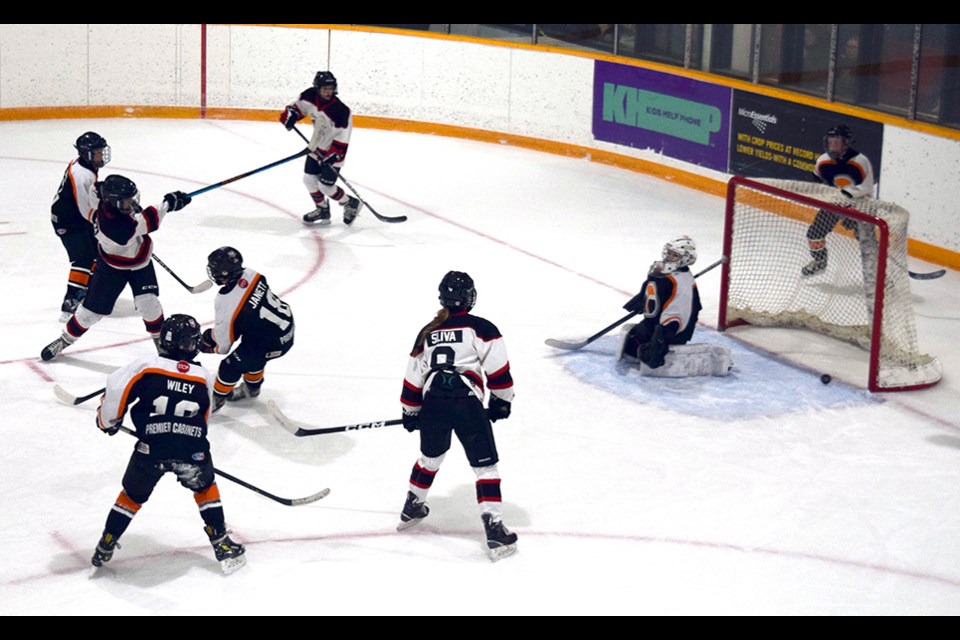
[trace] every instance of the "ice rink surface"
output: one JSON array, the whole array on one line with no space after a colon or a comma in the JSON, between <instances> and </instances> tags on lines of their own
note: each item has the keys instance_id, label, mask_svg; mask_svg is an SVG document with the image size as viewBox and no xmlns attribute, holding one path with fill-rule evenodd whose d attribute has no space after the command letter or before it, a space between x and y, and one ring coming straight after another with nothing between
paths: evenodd
<instances>
[{"instance_id":1,"label":"ice rink surface","mask_svg":"<svg viewBox=\"0 0 960 640\"><path fill-rule=\"evenodd\" d=\"M69 262L49 223L49 206L81 132L96 130L111 144L114 159L100 174L122 173L138 184L145 207L172 190L194 191L291 155L303 142L276 122L117 119L0 122L0 275L3 287L0 350L4 442L0 456L0 615L957 615L960 607L960 274L912 284L920 347L943 362L943 382L925 391L885 394L866 393L866 353L807 332L767 329L716 331L719 268L697 280L705 306L694 342L719 342L732 348L736 368L728 378L647 379L616 366L617 331L574 353L548 348L545 338L584 339L618 319L667 239L689 233L699 244L699 269L720 257L723 202L717 197L599 164L510 147L424 135L356 129L343 175L380 214L409 216L405 224L384 224L364 210L351 228L343 226L337 204L330 228L305 227L299 217L313 207L301 181L302 160L285 164L199 195L185 210L169 214L154 237L156 254L190 285L204 281L206 254L223 244L236 247L295 311L296 345L286 357L269 363L260 399L229 405L210 420L215 466L280 497L302 497L329 486L330 496L311 505L286 507L222 478L219 482L228 524L247 548L248 566L229 577L221 576L191 495L168 475L133 521L111 563L92 575L90 559L135 441L123 433L107 438L93 426L97 401L67 407L54 399L54 383L80 396L103 387L106 374L153 349L127 290L114 311L53 363L40 362L39 353L62 329L58 317ZM418 445L401 426L300 438L283 430L264 408L270 399L302 427L326 427L398 417L402 375L416 333L438 310L437 284L452 269L470 272L479 292L475 313L496 323L506 339L517 391L511 419L496 424L506 524L519 535L519 554L494 564L486 557L472 473L455 441L430 494L431 515L419 526L399 534L395 529ZM165 313L189 313L210 327L215 291L192 295L157 268ZM202 363L215 369L218 356L201 355ZM915 272L936 267L911 259Z\"/></svg>"}]
</instances>

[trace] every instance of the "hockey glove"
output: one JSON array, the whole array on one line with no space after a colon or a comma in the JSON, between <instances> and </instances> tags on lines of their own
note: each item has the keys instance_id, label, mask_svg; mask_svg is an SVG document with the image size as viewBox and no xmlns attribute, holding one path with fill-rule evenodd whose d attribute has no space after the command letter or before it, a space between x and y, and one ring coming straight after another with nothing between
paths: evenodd
<instances>
[{"instance_id":1,"label":"hockey glove","mask_svg":"<svg viewBox=\"0 0 960 640\"><path fill-rule=\"evenodd\" d=\"M301 117L298 111L290 107L286 107L284 111L281 113L280 120L284 125L287 130L292 130Z\"/></svg>"},{"instance_id":2,"label":"hockey glove","mask_svg":"<svg viewBox=\"0 0 960 640\"><path fill-rule=\"evenodd\" d=\"M331 166L338 162L342 159L338 153L334 152L331 152L322 158L322 164Z\"/></svg>"},{"instance_id":3,"label":"hockey glove","mask_svg":"<svg viewBox=\"0 0 960 640\"><path fill-rule=\"evenodd\" d=\"M97 422L98 429L99 427L102 432L110 436L116 435L119 431L121 426L121 422L119 421L112 423L108 427L104 428L98 417Z\"/></svg>"},{"instance_id":4,"label":"hockey glove","mask_svg":"<svg viewBox=\"0 0 960 640\"><path fill-rule=\"evenodd\" d=\"M189 195L180 191L174 191L176 192L169 193L164 196L164 201L167 206L167 211L177 211L182 209L190 203L192 199Z\"/></svg>"},{"instance_id":5,"label":"hockey glove","mask_svg":"<svg viewBox=\"0 0 960 640\"><path fill-rule=\"evenodd\" d=\"M409 413L404 411L402 415L402 426L409 432L413 432L419 429L419 413Z\"/></svg>"},{"instance_id":6,"label":"hockey glove","mask_svg":"<svg viewBox=\"0 0 960 640\"><path fill-rule=\"evenodd\" d=\"M215 353L216 349L216 344L212 334L212 329L207 329L202 334L199 348L202 353Z\"/></svg>"},{"instance_id":7,"label":"hockey glove","mask_svg":"<svg viewBox=\"0 0 960 640\"><path fill-rule=\"evenodd\" d=\"M509 417L511 412L511 403L500 398L491 394L488 409L488 417L492 423L501 419L505 419Z\"/></svg>"}]
</instances>

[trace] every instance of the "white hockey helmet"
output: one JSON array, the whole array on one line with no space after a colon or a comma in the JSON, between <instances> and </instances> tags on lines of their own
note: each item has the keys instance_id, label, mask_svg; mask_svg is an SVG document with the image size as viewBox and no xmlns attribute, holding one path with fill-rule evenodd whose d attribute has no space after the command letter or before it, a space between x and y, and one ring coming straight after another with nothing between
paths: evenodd
<instances>
[{"instance_id":1,"label":"white hockey helmet","mask_svg":"<svg viewBox=\"0 0 960 640\"><path fill-rule=\"evenodd\" d=\"M697 251L695 242L688 236L681 236L666 243L663 248L662 253L662 273L671 273L681 268L690 266L696 262L697 256Z\"/></svg>"}]
</instances>

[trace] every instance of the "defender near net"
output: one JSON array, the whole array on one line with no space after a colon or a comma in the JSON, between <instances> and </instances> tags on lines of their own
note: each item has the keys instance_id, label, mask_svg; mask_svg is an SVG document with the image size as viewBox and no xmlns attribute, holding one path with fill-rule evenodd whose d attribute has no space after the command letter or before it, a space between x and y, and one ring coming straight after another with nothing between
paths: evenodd
<instances>
[{"instance_id":1,"label":"defender near net","mask_svg":"<svg viewBox=\"0 0 960 640\"><path fill-rule=\"evenodd\" d=\"M839 189L821 184L784 180L753 180L735 177L728 183L723 252L729 259L722 272L718 330L740 325L795 327L821 333L856 345L869 352L869 377L867 386L870 391L912 390L931 386L940 381L942 370L939 360L919 350L912 304L907 259L908 212L895 204L868 198L853 201L839 196ZM841 221L825 239L830 258L826 268L812 275L801 272L810 259L806 231L820 210L838 215Z\"/></svg>"}]
</instances>

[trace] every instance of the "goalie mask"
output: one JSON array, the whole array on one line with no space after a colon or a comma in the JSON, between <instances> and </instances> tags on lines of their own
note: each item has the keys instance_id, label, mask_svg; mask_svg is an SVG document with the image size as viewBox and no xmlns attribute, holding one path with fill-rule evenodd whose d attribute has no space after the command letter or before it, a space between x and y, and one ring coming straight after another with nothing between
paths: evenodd
<instances>
[{"instance_id":1,"label":"goalie mask","mask_svg":"<svg viewBox=\"0 0 960 640\"><path fill-rule=\"evenodd\" d=\"M127 215L133 215L141 210L139 202L139 191L133 181L121 175L110 175L103 182L99 183L98 192L100 198L108 207L112 213L119 213Z\"/></svg>"},{"instance_id":2,"label":"goalie mask","mask_svg":"<svg viewBox=\"0 0 960 640\"><path fill-rule=\"evenodd\" d=\"M696 244L689 236L682 236L666 243L663 248L662 253L662 262L661 273L671 273L685 267L687 267L695 263L697 258Z\"/></svg>"},{"instance_id":3,"label":"goalie mask","mask_svg":"<svg viewBox=\"0 0 960 640\"><path fill-rule=\"evenodd\" d=\"M201 332L199 323L191 316L184 314L174 314L165 319L161 327L158 344L161 355L178 360L190 360L196 357L199 351Z\"/></svg>"},{"instance_id":4,"label":"goalie mask","mask_svg":"<svg viewBox=\"0 0 960 640\"><path fill-rule=\"evenodd\" d=\"M209 279L218 285L224 285L236 280L242 275L244 268L242 262L242 256L239 251L232 247L225 246L215 250L208 256L207 271Z\"/></svg>"},{"instance_id":5,"label":"goalie mask","mask_svg":"<svg viewBox=\"0 0 960 640\"><path fill-rule=\"evenodd\" d=\"M76 140L75 147L77 149L78 155L83 165L94 170L101 168L111 161L111 149L105 138L96 133L91 131L83 134Z\"/></svg>"},{"instance_id":6,"label":"goalie mask","mask_svg":"<svg viewBox=\"0 0 960 640\"><path fill-rule=\"evenodd\" d=\"M452 312L469 312L475 305L477 294L472 278L467 273L456 271L450 271L444 277L439 286L440 300L442 306Z\"/></svg>"}]
</instances>

